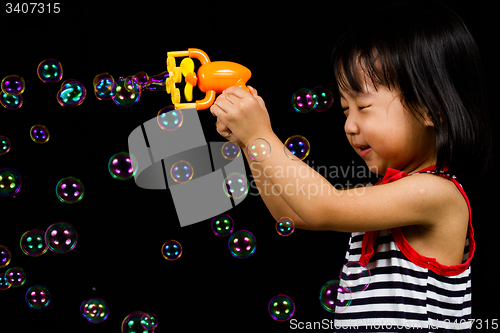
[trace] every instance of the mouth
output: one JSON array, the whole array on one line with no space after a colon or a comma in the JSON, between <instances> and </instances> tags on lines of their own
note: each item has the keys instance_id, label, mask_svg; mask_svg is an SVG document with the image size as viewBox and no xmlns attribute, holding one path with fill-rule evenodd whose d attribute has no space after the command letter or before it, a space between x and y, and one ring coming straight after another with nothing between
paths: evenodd
<instances>
[{"instance_id":1,"label":"mouth","mask_svg":"<svg viewBox=\"0 0 500 333\"><path fill-rule=\"evenodd\" d=\"M357 146L358 150L359 148L359 153L361 157L362 157L366 156L370 151L371 153L371 147L369 145L366 145L362 146Z\"/></svg>"}]
</instances>

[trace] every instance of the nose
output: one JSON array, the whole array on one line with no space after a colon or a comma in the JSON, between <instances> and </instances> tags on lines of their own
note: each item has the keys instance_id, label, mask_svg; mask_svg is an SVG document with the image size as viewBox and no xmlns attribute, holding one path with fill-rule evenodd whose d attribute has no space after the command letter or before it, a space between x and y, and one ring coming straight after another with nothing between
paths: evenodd
<instances>
[{"instance_id":1,"label":"nose","mask_svg":"<svg viewBox=\"0 0 500 333\"><path fill-rule=\"evenodd\" d=\"M359 134L359 127L354 116L353 117L352 113L348 115L344 126L344 129L347 135L351 135Z\"/></svg>"}]
</instances>

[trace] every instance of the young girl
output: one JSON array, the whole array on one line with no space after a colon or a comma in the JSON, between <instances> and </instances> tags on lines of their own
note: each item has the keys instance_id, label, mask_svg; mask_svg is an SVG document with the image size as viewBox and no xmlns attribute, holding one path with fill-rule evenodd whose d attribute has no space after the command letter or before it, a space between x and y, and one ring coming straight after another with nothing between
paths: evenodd
<instances>
[{"instance_id":1,"label":"young girl","mask_svg":"<svg viewBox=\"0 0 500 333\"><path fill-rule=\"evenodd\" d=\"M251 94L241 88L231 87L218 97L211 110L217 117L217 130L224 137L239 144L244 152L259 190L273 185L279 192L260 191L263 200L275 219L287 216L292 218L297 228L352 232L345 262L359 262L370 270L372 277L367 290L352 293L352 304L335 315L335 329L370 331L402 331L414 329L437 330L471 330L471 293L470 262L475 250L469 200L457 179L487 164L490 140L483 94L478 52L475 42L462 21L456 14L444 6L427 3L423 5L399 5L382 9L354 25L339 41L333 55L333 67L346 119L344 128L350 144L366 163L369 169L383 177L375 186L339 191L304 162L288 157L282 143L272 130L268 113L262 99L252 87ZM247 148L257 138L264 138L272 148L270 156L258 163L248 157Z\"/></svg>"}]
</instances>

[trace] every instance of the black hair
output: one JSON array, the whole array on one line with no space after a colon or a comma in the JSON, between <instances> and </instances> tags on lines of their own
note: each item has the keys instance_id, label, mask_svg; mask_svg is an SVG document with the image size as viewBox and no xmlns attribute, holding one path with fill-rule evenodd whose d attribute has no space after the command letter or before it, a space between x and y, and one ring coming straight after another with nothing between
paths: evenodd
<instances>
[{"instance_id":1,"label":"black hair","mask_svg":"<svg viewBox=\"0 0 500 333\"><path fill-rule=\"evenodd\" d=\"M473 171L483 173L489 164L491 152L491 130L489 124L483 75L479 51L475 41L460 17L448 7L434 2L420 1L414 3L400 3L377 9L355 24L341 36L333 52L332 62L335 78L341 90L349 90L359 93L363 91L363 82L359 82L357 68L361 67L374 86L382 85L400 92L403 105L422 123L424 111L433 123L436 139L436 170L441 170L445 167L458 176Z\"/></svg>"}]
</instances>

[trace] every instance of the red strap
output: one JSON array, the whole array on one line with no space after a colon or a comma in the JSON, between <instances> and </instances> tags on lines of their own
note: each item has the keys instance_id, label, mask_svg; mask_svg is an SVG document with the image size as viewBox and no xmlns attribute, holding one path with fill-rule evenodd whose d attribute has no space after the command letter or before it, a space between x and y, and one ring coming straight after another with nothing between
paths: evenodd
<instances>
[{"instance_id":1,"label":"red strap","mask_svg":"<svg viewBox=\"0 0 500 333\"><path fill-rule=\"evenodd\" d=\"M461 192L467 203L469 211L469 228L468 232L469 246L469 255L467 261L458 265L446 266L437 262L435 258L426 257L421 255L412 248L405 238L400 228L394 228L390 230L396 243L403 254L408 259L418 266L426 268L438 274L445 276L451 276L459 274L466 270L469 266L475 251L474 231L472 225L470 203L461 185L455 179L443 174L436 174L446 178L453 182ZM370 232L365 232L362 243L362 252L359 262L364 265L368 264L374 252L374 245L378 236L379 231L372 231ZM374 185L389 183L407 176L406 172L388 168L386 174L381 181ZM421 172L431 170L435 167L433 166L420 171Z\"/></svg>"}]
</instances>

